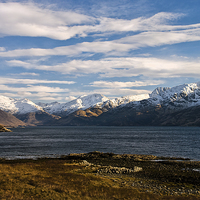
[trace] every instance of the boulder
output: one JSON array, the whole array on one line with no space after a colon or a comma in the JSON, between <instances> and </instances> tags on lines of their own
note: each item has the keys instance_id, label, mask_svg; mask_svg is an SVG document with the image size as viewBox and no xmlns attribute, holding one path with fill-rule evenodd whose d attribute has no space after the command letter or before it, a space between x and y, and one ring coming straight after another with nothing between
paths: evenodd
<instances>
[{"instance_id":1,"label":"boulder","mask_svg":"<svg viewBox=\"0 0 200 200\"><path fill-rule=\"evenodd\" d=\"M134 168L130 169L131 168L120 167L116 167L108 166L97 170L97 173L102 174L102 173L113 174L128 174L136 172L142 171L142 168L140 167L134 166Z\"/></svg>"},{"instance_id":2,"label":"boulder","mask_svg":"<svg viewBox=\"0 0 200 200\"><path fill-rule=\"evenodd\" d=\"M0 132L12 132L12 131L6 128L2 125L0 125Z\"/></svg>"}]
</instances>

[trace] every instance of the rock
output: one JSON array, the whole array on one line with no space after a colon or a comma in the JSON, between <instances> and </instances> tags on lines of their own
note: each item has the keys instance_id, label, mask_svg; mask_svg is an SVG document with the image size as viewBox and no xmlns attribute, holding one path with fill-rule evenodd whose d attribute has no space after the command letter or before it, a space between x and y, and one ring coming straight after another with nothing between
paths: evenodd
<instances>
[{"instance_id":1,"label":"rock","mask_svg":"<svg viewBox=\"0 0 200 200\"><path fill-rule=\"evenodd\" d=\"M88 160L84 160L79 164L86 166L91 166L92 164L87 161Z\"/></svg>"},{"instance_id":2,"label":"rock","mask_svg":"<svg viewBox=\"0 0 200 200\"><path fill-rule=\"evenodd\" d=\"M138 172L143 170L142 169L141 167L134 166L134 172Z\"/></svg>"},{"instance_id":3,"label":"rock","mask_svg":"<svg viewBox=\"0 0 200 200\"><path fill-rule=\"evenodd\" d=\"M2 125L0 125L0 132L12 132L12 131L6 128Z\"/></svg>"},{"instance_id":4,"label":"rock","mask_svg":"<svg viewBox=\"0 0 200 200\"><path fill-rule=\"evenodd\" d=\"M102 168L98 170L97 169L97 173L98 173L102 174L100 173L116 174L128 174L141 171L143 169L140 167L135 166L133 169L122 167L116 167L108 166L103 168Z\"/></svg>"}]
</instances>

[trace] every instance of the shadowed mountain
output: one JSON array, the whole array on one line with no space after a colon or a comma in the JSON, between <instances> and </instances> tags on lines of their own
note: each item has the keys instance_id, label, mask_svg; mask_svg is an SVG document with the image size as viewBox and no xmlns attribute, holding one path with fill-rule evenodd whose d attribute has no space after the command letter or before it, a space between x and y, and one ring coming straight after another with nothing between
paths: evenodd
<instances>
[{"instance_id":1,"label":"shadowed mountain","mask_svg":"<svg viewBox=\"0 0 200 200\"><path fill-rule=\"evenodd\" d=\"M101 108L92 108L84 110L80 110L73 113L56 121L52 122L52 125L77 126L93 125L98 126L200 126L200 106L195 106L188 108L182 109L177 111L175 110L171 110L167 107L159 105L148 105L147 100L142 100L140 106L134 107L128 105L121 107L114 108L104 113Z\"/></svg>"},{"instance_id":2,"label":"shadowed mountain","mask_svg":"<svg viewBox=\"0 0 200 200\"><path fill-rule=\"evenodd\" d=\"M53 115L52 115L46 112L42 111L37 111L39 112L32 112L24 114L15 115L16 117L25 123L30 126L47 125L51 125L51 122L55 122L54 123L61 117Z\"/></svg>"},{"instance_id":3,"label":"shadowed mountain","mask_svg":"<svg viewBox=\"0 0 200 200\"><path fill-rule=\"evenodd\" d=\"M161 115L157 121L158 121L160 125L175 126L200 126L200 106L195 106L183 110L168 114L163 116Z\"/></svg>"},{"instance_id":4,"label":"shadowed mountain","mask_svg":"<svg viewBox=\"0 0 200 200\"><path fill-rule=\"evenodd\" d=\"M26 123L23 122L11 114L3 111L1 109L0 111L0 124L4 125L5 126L13 127L22 126L26 126Z\"/></svg>"}]
</instances>

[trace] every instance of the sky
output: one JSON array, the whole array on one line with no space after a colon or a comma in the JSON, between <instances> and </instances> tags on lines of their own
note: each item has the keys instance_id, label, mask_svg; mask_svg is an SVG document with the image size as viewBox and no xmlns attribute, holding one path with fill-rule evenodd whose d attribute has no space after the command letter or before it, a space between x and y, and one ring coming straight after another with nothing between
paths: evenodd
<instances>
[{"instance_id":1,"label":"sky","mask_svg":"<svg viewBox=\"0 0 200 200\"><path fill-rule=\"evenodd\" d=\"M93 0L46 0L16 1L0 0L0 94L12 98L27 98L35 102L67 102L83 95L99 93L111 98L150 93L157 87L171 87L187 83L194 83L200 81L200 0L103 0L99 1Z\"/></svg>"}]
</instances>

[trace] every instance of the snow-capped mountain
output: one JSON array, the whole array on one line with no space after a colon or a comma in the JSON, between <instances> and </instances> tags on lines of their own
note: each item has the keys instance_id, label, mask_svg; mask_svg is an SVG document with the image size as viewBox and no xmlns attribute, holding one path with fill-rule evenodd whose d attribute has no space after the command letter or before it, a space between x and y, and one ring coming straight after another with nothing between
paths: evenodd
<instances>
[{"instance_id":1,"label":"snow-capped mountain","mask_svg":"<svg viewBox=\"0 0 200 200\"><path fill-rule=\"evenodd\" d=\"M86 95L79 97L76 99L66 103L61 103L55 102L48 104L38 103L38 105L42 107L45 111L51 114L64 115L68 115L73 112L79 110L84 110L91 107L95 107L102 108L106 106L108 107L106 108L113 108L123 104L126 104L132 101L138 101L144 99L149 98L149 94L139 95L128 96L112 99L110 99L101 94L93 94L91 95Z\"/></svg>"},{"instance_id":2,"label":"snow-capped mountain","mask_svg":"<svg viewBox=\"0 0 200 200\"><path fill-rule=\"evenodd\" d=\"M48 104L43 104L39 103L45 111L51 114L58 114L67 115L77 110L83 109L82 110L86 109L95 105L97 105L109 100L108 98L103 95L99 94L93 94L91 95L85 95L66 103L61 103L55 102Z\"/></svg>"},{"instance_id":3,"label":"snow-capped mountain","mask_svg":"<svg viewBox=\"0 0 200 200\"><path fill-rule=\"evenodd\" d=\"M139 101L132 101L128 103L116 107L105 112L97 117L92 119L91 121L85 120L82 118L80 119L74 118L62 123L64 124L77 125L83 125L86 123L89 125L99 125L106 126L104 125L121 126L167 126L200 126L200 116L199 112L200 108L200 82L196 83L186 84L170 88L165 87L164 89L160 87L155 89L149 96L149 98L143 99Z\"/></svg>"},{"instance_id":4,"label":"snow-capped mountain","mask_svg":"<svg viewBox=\"0 0 200 200\"><path fill-rule=\"evenodd\" d=\"M198 119L196 118L197 114L194 114L195 108L200 110L200 82L195 83L185 84L171 88L167 87L158 87L150 94L128 96L112 99L110 99L100 94L85 95L66 103L60 103L56 102L50 103L39 103L38 105L27 99L16 99L0 96L0 110L2 110L13 114L23 121L34 125L35 121L40 121L36 124L44 125L59 125L115 125L164 125L168 124L172 125L176 125L178 119L180 119L178 125L187 124L197 124ZM188 119L195 119L195 123L194 123ZM190 108L193 112L189 114ZM183 112L185 116L180 117ZM176 115L177 111L180 113Z\"/></svg>"},{"instance_id":5,"label":"snow-capped mountain","mask_svg":"<svg viewBox=\"0 0 200 200\"><path fill-rule=\"evenodd\" d=\"M67 115L75 111L80 110L84 110L90 107L94 107L95 106L100 107L104 107L106 103L108 104L112 104L111 108L137 100L141 100L141 99L149 97L148 95L139 95L129 96L118 98L111 100L103 95L99 94L93 94L91 95L86 95L79 97L76 99L66 103L60 103L56 102L48 103L38 103L38 105L34 103L28 99L19 99L11 98L4 96L0 95L0 109L4 111L8 112L12 114L26 114L31 112L44 111L50 114L63 115Z\"/></svg>"},{"instance_id":6,"label":"snow-capped mountain","mask_svg":"<svg viewBox=\"0 0 200 200\"><path fill-rule=\"evenodd\" d=\"M116 107L120 105L126 105L127 103L140 101L146 99L150 98L149 97L149 94L142 94L140 95L134 95L126 96L118 98L116 98L110 101L116 106L114 107Z\"/></svg>"},{"instance_id":7,"label":"snow-capped mountain","mask_svg":"<svg viewBox=\"0 0 200 200\"><path fill-rule=\"evenodd\" d=\"M8 112L12 114L24 114L32 112L43 111L42 107L41 107L37 105L31 101L25 98L26 99L17 99L11 98L4 96L0 95L0 109L4 111Z\"/></svg>"},{"instance_id":8,"label":"snow-capped mountain","mask_svg":"<svg viewBox=\"0 0 200 200\"><path fill-rule=\"evenodd\" d=\"M192 106L200 105L200 82L198 82L196 83L184 84L170 88L166 87L162 88L161 87L157 88L150 94L150 98L153 104L160 104L164 106L171 106L179 108L180 107L184 108Z\"/></svg>"},{"instance_id":9,"label":"snow-capped mountain","mask_svg":"<svg viewBox=\"0 0 200 200\"><path fill-rule=\"evenodd\" d=\"M139 101L131 101L131 102L124 105L126 107L133 108L137 110L139 112L143 110L155 109L162 108L163 111L168 112L172 112L181 110L189 107L196 106L200 105L200 82L195 83L185 84L170 88L168 87L159 87L154 90L150 95L149 93L149 98L144 99Z\"/></svg>"}]
</instances>

